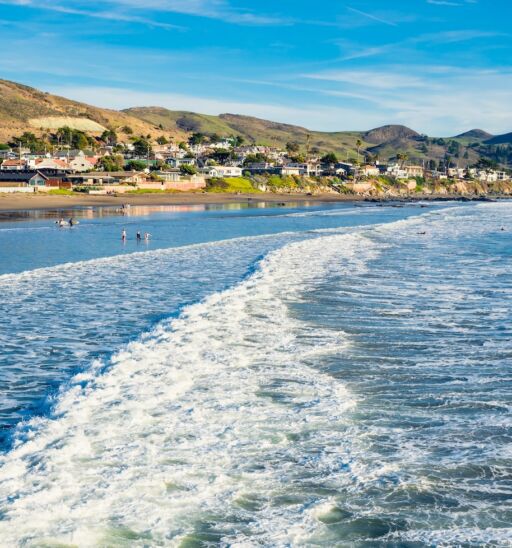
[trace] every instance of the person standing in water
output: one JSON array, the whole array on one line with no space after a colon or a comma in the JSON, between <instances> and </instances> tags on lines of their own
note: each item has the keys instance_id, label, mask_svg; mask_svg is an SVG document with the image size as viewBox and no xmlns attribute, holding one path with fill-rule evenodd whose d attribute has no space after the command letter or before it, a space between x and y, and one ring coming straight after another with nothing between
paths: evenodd
<instances>
[{"instance_id":1,"label":"person standing in water","mask_svg":"<svg viewBox=\"0 0 512 548\"><path fill-rule=\"evenodd\" d=\"M142 238L141 233L140 231L137 231L136 235L136 239L138 243L141 242Z\"/></svg>"},{"instance_id":2,"label":"person standing in water","mask_svg":"<svg viewBox=\"0 0 512 548\"><path fill-rule=\"evenodd\" d=\"M127 238L127 234L125 229L123 229L121 235L121 240L124 242L126 242Z\"/></svg>"},{"instance_id":3,"label":"person standing in water","mask_svg":"<svg viewBox=\"0 0 512 548\"><path fill-rule=\"evenodd\" d=\"M146 232L145 231L144 238L145 242L148 243L150 239L151 235L150 233Z\"/></svg>"}]
</instances>

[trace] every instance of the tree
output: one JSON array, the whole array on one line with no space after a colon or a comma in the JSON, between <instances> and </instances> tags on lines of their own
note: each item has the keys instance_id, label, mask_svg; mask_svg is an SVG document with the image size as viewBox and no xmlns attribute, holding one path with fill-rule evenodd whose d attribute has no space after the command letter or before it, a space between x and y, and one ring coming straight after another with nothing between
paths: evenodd
<instances>
[{"instance_id":1,"label":"tree","mask_svg":"<svg viewBox=\"0 0 512 548\"><path fill-rule=\"evenodd\" d=\"M152 150L150 143L145 139L141 137L137 139L133 142L134 152L136 156L140 157L144 157L150 154Z\"/></svg>"},{"instance_id":2,"label":"tree","mask_svg":"<svg viewBox=\"0 0 512 548\"><path fill-rule=\"evenodd\" d=\"M98 169L108 172L112 172L119 171L123 170L124 162L124 158L120 155L113 156L104 156L99 159L97 166Z\"/></svg>"},{"instance_id":3,"label":"tree","mask_svg":"<svg viewBox=\"0 0 512 548\"><path fill-rule=\"evenodd\" d=\"M255 153L257 154L250 154L246 156L244 162L243 161L244 165L245 166L252 164L261 163L265 163L269 160L268 159L264 154L260 153Z\"/></svg>"},{"instance_id":4,"label":"tree","mask_svg":"<svg viewBox=\"0 0 512 548\"><path fill-rule=\"evenodd\" d=\"M147 167L147 163L141 160L131 160L127 163L127 167L126 165L128 171L144 171Z\"/></svg>"},{"instance_id":5,"label":"tree","mask_svg":"<svg viewBox=\"0 0 512 548\"><path fill-rule=\"evenodd\" d=\"M396 157L399 162L401 167L403 167L408 158L408 157L407 153L402 152L398 152L400 153L397 153Z\"/></svg>"},{"instance_id":6,"label":"tree","mask_svg":"<svg viewBox=\"0 0 512 548\"><path fill-rule=\"evenodd\" d=\"M201 144L205 142L206 138L207 137L203 134L198 132L194 132L188 140L189 144L192 146Z\"/></svg>"},{"instance_id":7,"label":"tree","mask_svg":"<svg viewBox=\"0 0 512 548\"><path fill-rule=\"evenodd\" d=\"M182 174L187 175L193 175L197 174L197 169L195 166L191 165L183 164L185 165L180 166L180 170Z\"/></svg>"},{"instance_id":8,"label":"tree","mask_svg":"<svg viewBox=\"0 0 512 548\"><path fill-rule=\"evenodd\" d=\"M363 144L361 139L357 139L356 143L357 151L357 155L358 163L360 160L360 150Z\"/></svg>"},{"instance_id":9,"label":"tree","mask_svg":"<svg viewBox=\"0 0 512 548\"><path fill-rule=\"evenodd\" d=\"M112 146L116 144L117 144L117 134L111 129L109 129L104 131L100 138L106 144Z\"/></svg>"},{"instance_id":10,"label":"tree","mask_svg":"<svg viewBox=\"0 0 512 548\"><path fill-rule=\"evenodd\" d=\"M289 154L298 153L300 149L300 144L294 141L292 142L287 142L286 145L286 149Z\"/></svg>"},{"instance_id":11,"label":"tree","mask_svg":"<svg viewBox=\"0 0 512 548\"><path fill-rule=\"evenodd\" d=\"M2 143L0 143L0 150L9 150L11 148L8 144Z\"/></svg>"},{"instance_id":12,"label":"tree","mask_svg":"<svg viewBox=\"0 0 512 548\"><path fill-rule=\"evenodd\" d=\"M220 164L223 164L232 158L232 153L230 150L224 149L217 149L209 155L210 158L214 160Z\"/></svg>"},{"instance_id":13,"label":"tree","mask_svg":"<svg viewBox=\"0 0 512 548\"><path fill-rule=\"evenodd\" d=\"M71 128L67 126L63 126L57 130L54 134L51 135L51 141L57 144L58 147L67 147L82 150L89 148L94 148L98 145L95 140L87 135L85 132Z\"/></svg>"},{"instance_id":14,"label":"tree","mask_svg":"<svg viewBox=\"0 0 512 548\"><path fill-rule=\"evenodd\" d=\"M321 158L321 163L325 165L337 164L338 163L338 159L335 153L331 152L326 154Z\"/></svg>"},{"instance_id":15,"label":"tree","mask_svg":"<svg viewBox=\"0 0 512 548\"><path fill-rule=\"evenodd\" d=\"M232 146L236 148L242 146L245 141L244 137L239 135L235 136L232 136L231 138Z\"/></svg>"},{"instance_id":16,"label":"tree","mask_svg":"<svg viewBox=\"0 0 512 548\"><path fill-rule=\"evenodd\" d=\"M168 139L164 136L159 136L156 140L157 144L161 145L165 145L169 143Z\"/></svg>"},{"instance_id":17,"label":"tree","mask_svg":"<svg viewBox=\"0 0 512 548\"><path fill-rule=\"evenodd\" d=\"M129 126L123 126L121 129L122 132L128 135L132 135L133 133L133 129Z\"/></svg>"},{"instance_id":18,"label":"tree","mask_svg":"<svg viewBox=\"0 0 512 548\"><path fill-rule=\"evenodd\" d=\"M23 147L29 148L31 152L40 152L44 151L45 143L40 139L32 132L24 132L21 136L13 138L13 139L9 144L12 148Z\"/></svg>"}]
</instances>

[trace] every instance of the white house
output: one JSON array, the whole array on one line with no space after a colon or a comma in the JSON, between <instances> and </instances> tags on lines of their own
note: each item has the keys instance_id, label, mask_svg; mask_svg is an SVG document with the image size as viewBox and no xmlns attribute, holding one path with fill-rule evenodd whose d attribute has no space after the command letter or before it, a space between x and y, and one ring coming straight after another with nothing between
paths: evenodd
<instances>
[{"instance_id":1,"label":"white house","mask_svg":"<svg viewBox=\"0 0 512 548\"><path fill-rule=\"evenodd\" d=\"M202 172L207 176L215 178L242 177L243 172L243 168L235 166L211 166L203 169Z\"/></svg>"}]
</instances>

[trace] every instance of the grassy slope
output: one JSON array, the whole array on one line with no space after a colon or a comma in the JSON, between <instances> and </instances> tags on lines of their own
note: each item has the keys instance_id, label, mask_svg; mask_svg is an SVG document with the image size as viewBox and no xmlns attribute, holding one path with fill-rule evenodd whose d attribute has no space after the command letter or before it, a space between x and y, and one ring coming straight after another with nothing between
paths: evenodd
<instances>
[{"instance_id":1,"label":"grassy slope","mask_svg":"<svg viewBox=\"0 0 512 548\"><path fill-rule=\"evenodd\" d=\"M252 185L250 180L244 177L240 177L238 178L214 179L210 181L206 189L207 192L218 193L258 193L259 191Z\"/></svg>"},{"instance_id":2,"label":"grassy slope","mask_svg":"<svg viewBox=\"0 0 512 548\"><path fill-rule=\"evenodd\" d=\"M216 116L206 115L180 111L172 111L157 107L138 107L123 111L133 116L138 117L155 125L161 124L168 131L180 131L180 125L187 124L194 127L193 131L209 134L216 133L225 137L232 135L244 136L246 142L265 145L284 147L287 142L295 141L305 147L309 137L310 148L317 147L323 151L335 151L343 157L356 155L356 140L362 137L363 132L336 132L332 133L309 131L302 127L286 124L277 123L246 116L227 114Z\"/></svg>"}]
</instances>

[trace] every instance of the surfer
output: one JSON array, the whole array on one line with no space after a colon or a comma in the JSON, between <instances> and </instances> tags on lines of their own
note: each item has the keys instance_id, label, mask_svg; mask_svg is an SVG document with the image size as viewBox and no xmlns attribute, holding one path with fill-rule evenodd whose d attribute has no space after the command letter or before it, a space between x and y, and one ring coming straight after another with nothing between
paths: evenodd
<instances>
[{"instance_id":1,"label":"surfer","mask_svg":"<svg viewBox=\"0 0 512 548\"><path fill-rule=\"evenodd\" d=\"M121 235L121 240L124 242L126 242L127 238L127 234L125 229L123 229Z\"/></svg>"}]
</instances>

